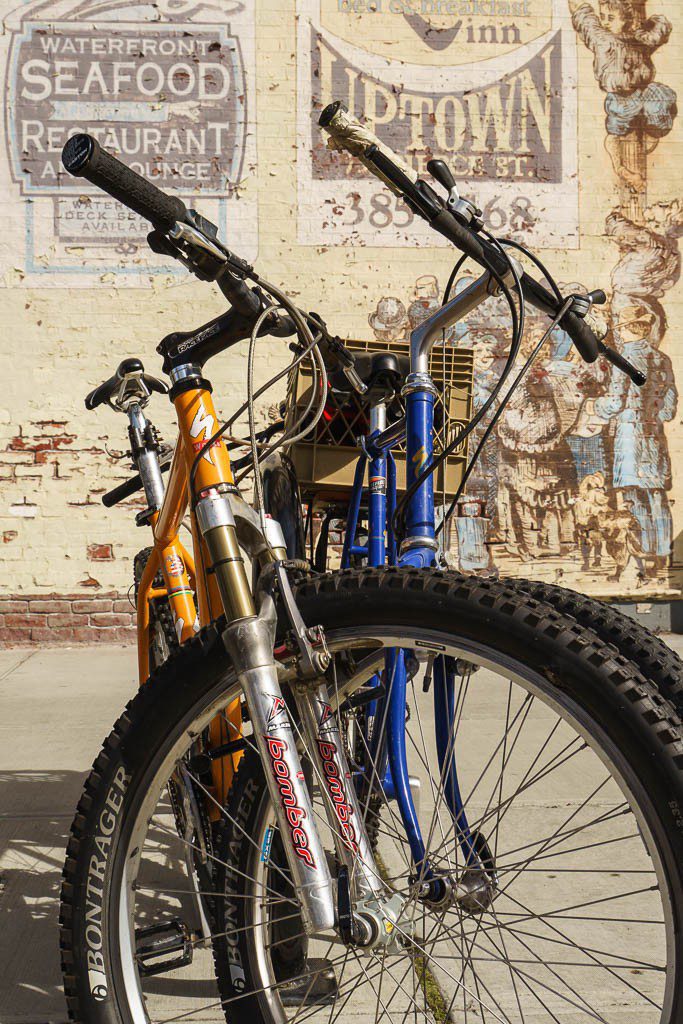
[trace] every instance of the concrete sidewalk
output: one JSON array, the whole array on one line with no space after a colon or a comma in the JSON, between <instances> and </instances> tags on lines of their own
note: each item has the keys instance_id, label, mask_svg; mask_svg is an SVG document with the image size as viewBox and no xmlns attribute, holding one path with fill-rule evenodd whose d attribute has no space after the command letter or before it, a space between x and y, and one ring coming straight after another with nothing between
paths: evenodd
<instances>
[{"instance_id":1,"label":"concrete sidewalk","mask_svg":"<svg viewBox=\"0 0 683 1024\"><path fill-rule=\"evenodd\" d=\"M85 776L99 750L103 738L137 687L135 648L129 647L85 648L0 651L0 949L0 1023L5 1024L60 1024L67 1020L59 966L57 910L66 839Z\"/></svg>"},{"instance_id":2,"label":"concrete sidewalk","mask_svg":"<svg viewBox=\"0 0 683 1024\"><path fill-rule=\"evenodd\" d=\"M0 921L0 1024L61 1024L67 1020L60 980L57 927L57 905L66 837L84 777L100 747L102 739L137 686L135 650L131 647L100 647L94 648L0 651L0 655ZM683 654L683 636L666 638L676 650Z\"/></svg>"}]
</instances>

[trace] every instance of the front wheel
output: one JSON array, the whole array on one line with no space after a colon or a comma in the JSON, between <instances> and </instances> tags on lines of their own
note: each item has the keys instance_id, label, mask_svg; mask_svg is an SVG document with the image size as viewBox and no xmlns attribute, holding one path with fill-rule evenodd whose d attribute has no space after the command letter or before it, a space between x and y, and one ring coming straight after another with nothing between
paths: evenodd
<instances>
[{"instance_id":1,"label":"front wheel","mask_svg":"<svg viewBox=\"0 0 683 1024\"><path fill-rule=\"evenodd\" d=\"M183 842L173 825L167 782L180 767L212 804L211 788L195 746L206 724L237 692L218 633L213 627L180 649L135 698L109 738L86 786L70 840L62 903L62 944L67 996L72 1017L95 1024L198 1019L238 1022L345 1019L347 1013L369 1021L536 1021L674 1024L682 1019L680 916L683 909L683 747L680 720L652 682L584 625L529 596L522 586L436 572L366 570L307 578L295 590L306 623L323 625L334 662L327 679L335 703L386 892L399 900L398 940L363 949L336 936L306 937L248 723L245 730L245 752L212 850L198 852L214 861L214 913L211 949L192 925L191 887L184 869ZM427 900L390 782L381 740L387 717L376 716L368 733L368 703L350 700L351 690L379 677L391 689L382 654L400 650L411 665L405 713L406 753L419 823L432 874L454 883L441 900ZM332 833L314 773L311 780L316 820L333 872L337 870ZM477 841L486 878L473 879L462 836L464 820ZM451 706L446 733L435 663L447 657ZM452 766L456 765L462 813L453 815ZM462 899L464 883L472 884L473 899ZM157 935L160 954L149 955Z\"/></svg>"}]
</instances>

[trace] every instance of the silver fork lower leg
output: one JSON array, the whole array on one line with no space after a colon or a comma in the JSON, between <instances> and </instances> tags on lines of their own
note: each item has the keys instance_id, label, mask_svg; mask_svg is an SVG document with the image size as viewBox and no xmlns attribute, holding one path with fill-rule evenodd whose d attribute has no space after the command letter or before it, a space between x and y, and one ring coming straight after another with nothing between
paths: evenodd
<instances>
[{"instance_id":1,"label":"silver fork lower leg","mask_svg":"<svg viewBox=\"0 0 683 1024\"><path fill-rule=\"evenodd\" d=\"M336 903L334 886L315 822L310 796L306 785L286 704L281 691L273 655L276 615L272 598L265 594L258 616L241 619L228 626L224 634L224 642L231 657L245 696L271 799L276 815L294 884L300 901L304 926L310 934L327 931L335 926Z\"/></svg>"},{"instance_id":2,"label":"silver fork lower leg","mask_svg":"<svg viewBox=\"0 0 683 1024\"><path fill-rule=\"evenodd\" d=\"M295 697L306 733L313 742L313 753L321 787L326 790L326 806L335 838L338 858L349 868L349 875L359 895L378 893L385 889L377 872L364 818L349 769L336 715L332 710L326 683L301 684L295 688Z\"/></svg>"}]
</instances>

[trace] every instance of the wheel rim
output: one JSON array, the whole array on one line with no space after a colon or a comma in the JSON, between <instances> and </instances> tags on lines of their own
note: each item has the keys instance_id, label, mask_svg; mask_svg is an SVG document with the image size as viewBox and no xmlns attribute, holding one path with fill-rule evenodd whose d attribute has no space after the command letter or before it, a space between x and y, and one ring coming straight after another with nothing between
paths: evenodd
<instances>
[{"instance_id":1,"label":"wheel rim","mask_svg":"<svg viewBox=\"0 0 683 1024\"><path fill-rule=\"evenodd\" d=\"M528 834L511 846L504 838L503 820L509 820L513 803L527 811L526 831L531 827L531 805L520 801L521 793L512 800L504 784L500 790L498 827L496 831L496 854L502 880L506 886L536 871L557 898L548 913L539 912L538 905L528 905L529 893L517 887L496 897L490 920L484 926L473 918L471 926L458 921L459 934L450 923L440 938L430 934L431 949L418 943L402 960L421 958L422 968L409 967L411 986L422 970L424 999L407 1000L412 1016L438 1021L467 1019L468 1013L476 1022L475 1007L485 1019L509 1021L553 1020L566 1021L596 1019L611 1022L625 1020L615 1002L617 989L631 1012L637 1006L642 1021L669 1021L673 996L673 959L675 947L671 898L660 847L659 825L653 808L636 777L620 753L600 733L600 748L596 751L596 727L568 697L554 690L550 695L547 680L490 649L433 632L401 628L400 635L389 629L328 631L328 644L333 652L374 645L411 647L417 643L441 645L449 655L474 661L488 673L495 672L507 687L505 731L510 744L517 735L513 748L521 752L532 713L553 713L566 723L568 718L577 738L577 750L565 749L566 765L590 754L608 767L616 791L608 799L604 785L581 809L591 811L599 796L604 808L592 826L576 815L576 808L563 828L546 831L551 843L544 848L542 840L530 844ZM142 802L126 845L125 882L119 889L119 944L121 975L130 1018L135 1021L176 1019L177 1014L155 1015L153 1009L148 1019L135 964L133 932L135 914L133 886L138 879L142 850L141 834L153 800L186 745L188 721L171 742L155 771L151 769L146 799ZM621 817L637 822L636 836L601 836L594 847L602 851L622 850L640 840L640 860L628 849L629 863L637 865L609 873L612 878L629 880L618 894L616 882L593 894L595 869L585 862L587 850L575 849L582 860L581 866L566 868L570 847L580 848L583 833L612 826ZM311 1012L310 1008L285 1009L276 989L268 959L266 920L255 916L250 953L258 982L254 987L262 989L260 999L272 1019L281 1022L308 1019L333 1021L338 1010L334 1007ZM395 1013L382 996L382 986L399 961L387 968L387 956L382 965L367 963L358 965L356 977L377 1002L368 1020L399 1019L409 1016L404 1005ZM591 973L605 978L606 998L614 1004L602 1010L591 1005L571 978L584 978ZM266 829L271 824L266 810L252 841L255 868L251 882L257 891L265 891L264 868L258 856ZM621 925L610 933L620 938L614 960L591 964L614 947L585 938L588 931L610 923ZM536 768L551 767L548 776L559 769L562 747L558 728L545 748L545 761L535 762ZM231 691L211 700L194 723L193 732L202 727L235 692L234 683ZM575 956L578 932L584 936L583 945L593 951L583 963L571 966L565 954L569 948ZM453 944L452 957L458 949L465 968L460 979L461 965L446 972L436 961L444 962L447 942ZM221 1006L204 998L201 1010L182 1010L182 1020L213 1013L221 1019ZM423 715L414 722L412 756L415 763L419 763L419 740L414 739L427 725ZM559 899L568 889L568 882L579 879L587 898ZM649 952L661 947L663 962L637 954L633 948L637 940ZM596 914L603 907L625 906L621 922L613 915L601 918ZM426 835L444 832L443 825L432 812ZM391 825L386 832L396 832L396 811L386 806L381 810ZM644 902L652 904L654 892L659 903L659 913L645 917ZM355 955L344 952L334 959L337 966L343 961L345 971ZM441 854L452 862L456 853L441 839ZM538 789L544 778L534 781L533 773L527 781L526 790ZM498 986L504 983L507 975L508 1002L502 1002ZM441 993L441 999L428 991L430 974ZM459 722L466 720L465 707L472 682L463 698ZM490 822L496 810L489 802L482 819ZM556 819L557 808L544 809L550 823ZM504 877L513 874L524 861L529 861L516 879ZM341 1005L345 982L343 973L338 979ZM630 806L622 815L618 792ZM638 915L658 922L656 927L637 920ZM538 962L539 949L543 949L545 975ZM521 696L517 702L510 698L514 686ZM508 772L513 764L511 754L504 766ZM564 989L556 976L563 973ZM555 960L546 952L555 950ZM476 806L473 794L469 805ZM629 910L635 904L639 913ZM568 806L564 819L572 812ZM422 1007L421 1016L414 1003ZM139 855L130 855L137 847ZM559 761L554 768L552 757ZM657 974L657 985L651 981ZM652 936L656 929L657 943Z\"/></svg>"}]
</instances>

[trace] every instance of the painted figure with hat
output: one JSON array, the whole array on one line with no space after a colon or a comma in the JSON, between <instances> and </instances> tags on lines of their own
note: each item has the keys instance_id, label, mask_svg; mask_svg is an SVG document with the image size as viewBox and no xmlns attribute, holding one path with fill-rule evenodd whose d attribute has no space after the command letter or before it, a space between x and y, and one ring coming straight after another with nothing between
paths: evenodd
<instances>
[{"instance_id":1,"label":"painted figure with hat","mask_svg":"<svg viewBox=\"0 0 683 1024\"><path fill-rule=\"evenodd\" d=\"M377 339L388 343L405 339L409 324L405 306L401 300L395 297L388 296L380 298L374 311L369 314L368 321Z\"/></svg>"},{"instance_id":2,"label":"painted figure with hat","mask_svg":"<svg viewBox=\"0 0 683 1024\"><path fill-rule=\"evenodd\" d=\"M638 170L626 165L622 143L638 134L646 138L648 153L655 148L659 139L671 131L676 113L676 93L668 86L655 80L655 70L652 60L652 53L668 41L672 28L667 18L661 15L644 16L641 5L634 0L599 0L598 12L585 0L568 0L575 30L593 54L593 70L600 88L605 94L606 132L605 146L619 179L636 192L642 192L645 187L644 178Z\"/></svg>"},{"instance_id":3,"label":"painted figure with hat","mask_svg":"<svg viewBox=\"0 0 683 1024\"><path fill-rule=\"evenodd\" d=\"M640 544L652 573L666 566L672 545L672 521L667 492L671 487L671 467L664 427L675 416L678 398L671 361L658 347L660 334L655 329L656 317L645 303L634 301L621 306L614 322L614 336L621 353L648 377L644 387L638 388L623 374L613 370L607 394L594 400L593 412L596 422L609 423L613 443L612 466L612 486L619 494L620 504L630 509L640 525Z\"/></svg>"}]
</instances>

